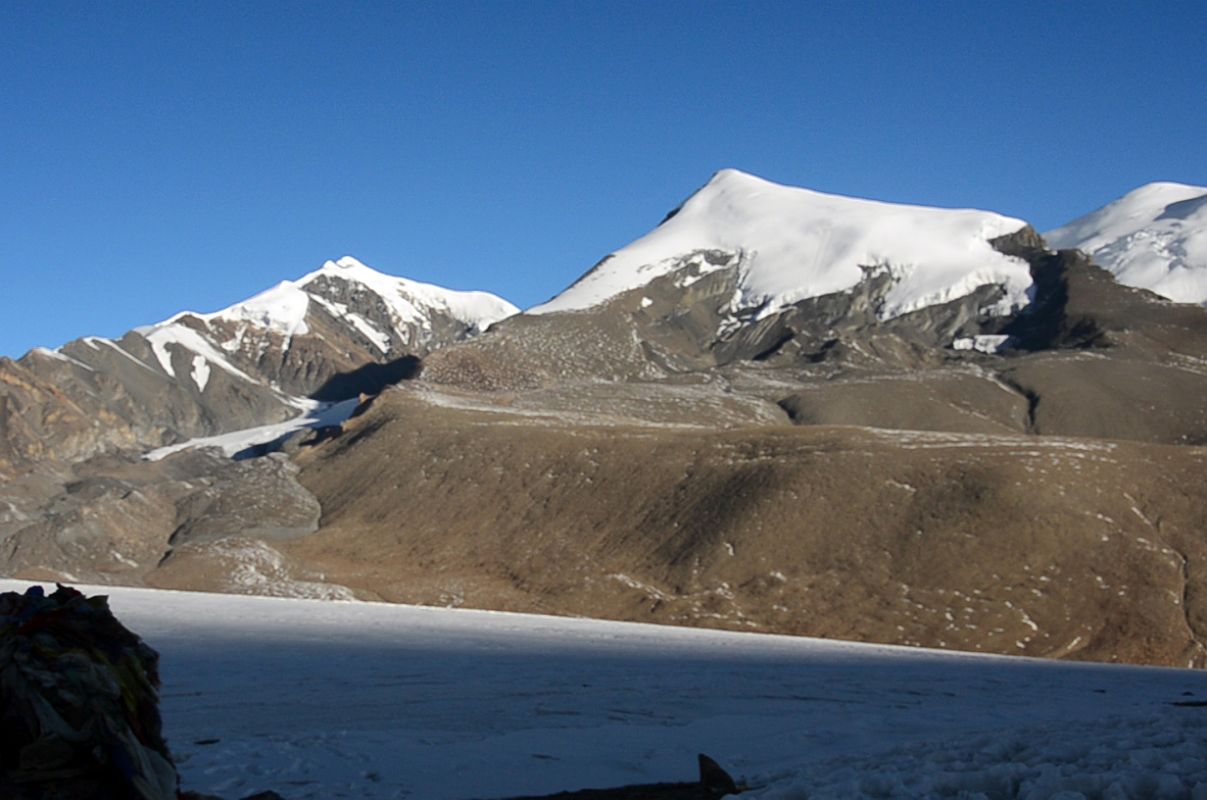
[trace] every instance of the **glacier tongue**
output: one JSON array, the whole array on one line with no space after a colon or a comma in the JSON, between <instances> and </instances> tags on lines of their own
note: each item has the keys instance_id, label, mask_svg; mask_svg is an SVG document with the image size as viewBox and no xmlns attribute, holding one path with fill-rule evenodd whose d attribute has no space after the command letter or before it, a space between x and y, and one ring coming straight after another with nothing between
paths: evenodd
<instances>
[{"instance_id":1,"label":"glacier tongue","mask_svg":"<svg viewBox=\"0 0 1207 800\"><path fill-rule=\"evenodd\" d=\"M1021 230L1026 222L984 211L939 209L850 198L779 185L735 170L721 170L654 231L614 253L560 295L527 311L536 314L587 309L681 267L684 259L701 252L716 251L733 254L740 259L739 294L734 309L760 308L763 316L804 299L849 290L864 280L865 268L886 269L896 280L880 316L886 319L967 295L986 284L999 284L1006 290L997 310L1004 313L1026 304L1031 277L1024 261L996 252L988 240Z\"/></svg>"}]
</instances>

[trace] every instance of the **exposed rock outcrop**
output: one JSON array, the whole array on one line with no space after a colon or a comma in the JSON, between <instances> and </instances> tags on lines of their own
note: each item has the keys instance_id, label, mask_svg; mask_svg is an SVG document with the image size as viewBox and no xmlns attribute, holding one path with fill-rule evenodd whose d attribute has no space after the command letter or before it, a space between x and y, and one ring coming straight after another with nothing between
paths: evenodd
<instances>
[{"instance_id":1,"label":"exposed rock outcrop","mask_svg":"<svg viewBox=\"0 0 1207 800\"><path fill-rule=\"evenodd\" d=\"M162 733L158 705L158 655L112 616L104 597L87 598L73 589L62 587L47 597L37 585L22 595L12 592L0 595L0 795L11 800L176 800L178 777Z\"/></svg>"}]
</instances>

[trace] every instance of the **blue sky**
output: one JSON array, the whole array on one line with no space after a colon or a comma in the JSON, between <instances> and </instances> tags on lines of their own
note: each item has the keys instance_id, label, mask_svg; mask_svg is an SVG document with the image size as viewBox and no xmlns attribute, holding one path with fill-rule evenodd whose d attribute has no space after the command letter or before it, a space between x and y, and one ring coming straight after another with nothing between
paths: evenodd
<instances>
[{"instance_id":1,"label":"blue sky","mask_svg":"<svg viewBox=\"0 0 1207 800\"><path fill-rule=\"evenodd\" d=\"M187 308L212 311L348 253L385 272L459 288L492 290L525 307L551 297L607 252L641 235L721 167L736 167L782 183L883 200L992 209L1050 229L1153 179L1207 184L1207 2L1120 3L758 2L477 2L473 3L0 2L0 283L4 295L0 355L92 334L113 336Z\"/></svg>"}]
</instances>

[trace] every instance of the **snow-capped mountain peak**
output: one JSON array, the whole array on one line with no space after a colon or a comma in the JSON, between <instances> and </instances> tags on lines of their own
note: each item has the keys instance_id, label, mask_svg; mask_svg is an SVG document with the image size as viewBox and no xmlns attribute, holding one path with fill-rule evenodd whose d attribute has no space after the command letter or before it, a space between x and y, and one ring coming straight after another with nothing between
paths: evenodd
<instances>
[{"instance_id":1,"label":"snow-capped mountain peak","mask_svg":"<svg viewBox=\"0 0 1207 800\"><path fill-rule=\"evenodd\" d=\"M321 347L349 355L367 348L379 358L396 358L406 355L421 355L435 343L455 340L484 329L519 310L510 303L486 292L462 292L380 273L349 255L324 265L296 280L286 280L243 301L211 313L182 312L159 323L134 329L150 346L150 350L162 371L172 378L182 378L186 371L197 391L204 392L214 367L242 381L255 382L252 373L263 372L266 363L299 362L291 368L294 378L273 374L270 381L296 392L306 383L303 362L312 360L316 342L325 342ZM307 336L309 356L288 356L297 338Z\"/></svg>"},{"instance_id":2,"label":"snow-capped mountain peak","mask_svg":"<svg viewBox=\"0 0 1207 800\"><path fill-rule=\"evenodd\" d=\"M1099 209L1043 235L1050 245L1062 249L1079 249L1087 253L1096 263L1112 272L1121 283L1154 291L1178 302L1207 303L1207 187L1168 182L1157 182L1144 185Z\"/></svg>"},{"instance_id":3,"label":"snow-capped mountain peak","mask_svg":"<svg viewBox=\"0 0 1207 800\"><path fill-rule=\"evenodd\" d=\"M969 294L981 285L998 284L1005 288L1001 311L1024 305L1031 280L1026 263L995 251L988 240L1023 229L1024 221L982 211L929 208L845 197L780 185L731 168L719 171L652 232L614 253L556 298L528 311L537 314L586 309L682 267L690 254L711 251L733 254L739 269L739 293L733 309L758 308L765 315L804 299L849 290L864 280L866 268L886 269L897 279L880 314L886 319ZM724 268L729 262L716 264L706 259L701 270Z\"/></svg>"},{"instance_id":4,"label":"snow-capped mountain peak","mask_svg":"<svg viewBox=\"0 0 1207 800\"><path fill-rule=\"evenodd\" d=\"M463 292L380 273L351 256L344 256L292 281L287 280L248 299L212 313L182 312L160 323L134 329L151 342L165 370L172 371L164 346L173 341L195 351L196 327L185 323L186 318L199 321L207 328L224 328L230 335L220 346L229 352L239 347L248 327L281 335L286 339L310 333L308 320L316 307L351 326L383 352L389 351L392 334L400 334L406 344L416 339L407 329L431 330L433 314L439 314L479 331L519 310L512 304L486 292Z\"/></svg>"},{"instance_id":5,"label":"snow-capped mountain peak","mask_svg":"<svg viewBox=\"0 0 1207 800\"><path fill-rule=\"evenodd\" d=\"M325 305L328 311L341 312L324 302L326 282L337 281L359 285L381 298L399 324L422 324L431 310L440 311L476 329L483 330L491 324L518 312L518 308L495 295L478 291L459 291L382 273L347 255L337 260L328 260L319 268L295 280L282 281L273 287L223 309L211 313L181 312L159 323L133 329L143 335L178 323L187 316L207 322L249 323L288 336L309 333L306 318L313 300Z\"/></svg>"},{"instance_id":6,"label":"snow-capped mountain peak","mask_svg":"<svg viewBox=\"0 0 1207 800\"><path fill-rule=\"evenodd\" d=\"M1162 215L1168 206L1197 197L1207 196L1207 188L1172 182L1153 182L1137 188L1097 210L1078 218L1067 224L1043 234L1051 246L1062 248L1079 248L1092 252L1121 237L1132 233L1150 224Z\"/></svg>"},{"instance_id":7,"label":"snow-capped mountain peak","mask_svg":"<svg viewBox=\"0 0 1207 800\"><path fill-rule=\"evenodd\" d=\"M314 286L322 279L347 281L361 285L380 296L400 324L420 324L432 310L443 312L478 330L484 330L492 324L519 311L514 305L494 295L479 291L459 291L378 272L351 256L345 256L337 260L325 262L322 267L298 280L295 286L316 295Z\"/></svg>"}]
</instances>

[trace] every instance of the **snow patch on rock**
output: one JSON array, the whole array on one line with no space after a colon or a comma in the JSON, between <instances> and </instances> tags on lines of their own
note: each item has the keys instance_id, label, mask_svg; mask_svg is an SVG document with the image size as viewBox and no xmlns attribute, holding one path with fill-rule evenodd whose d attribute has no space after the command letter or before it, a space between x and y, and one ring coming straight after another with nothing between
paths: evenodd
<instances>
[{"instance_id":1,"label":"snow patch on rock","mask_svg":"<svg viewBox=\"0 0 1207 800\"><path fill-rule=\"evenodd\" d=\"M163 369L172 377L176 377L167 345L174 345L201 356L211 363L234 376L250 383L257 383L256 379L236 367L225 358L222 353L193 328L178 323L174 320L138 330L150 344L155 355Z\"/></svg>"},{"instance_id":2,"label":"snow patch on rock","mask_svg":"<svg viewBox=\"0 0 1207 800\"><path fill-rule=\"evenodd\" d=\"M347 321L382 353L387 353L390 348L390 337L381 331L360 315L353 312L344 304L335 302L323 297L316 295L312 298L325 308L333 317Z\"/></svg>"},{"instance_id":3,"label":"snow patch on rock","mask_svg":"<svg viewBox=\"0 0 1207 800\"><path fill-rule=\"evenodd\" d=\"M351 590L341 585L295 578L286 560L280 553L263 541L236 537L228 537L215 542L209 547L214 553L230 561L229 587L232 592L274 597L297 598L328 601L354 601L355 597Z\"/></svg>"},{"instance_id":4,"label":"snow patch on rock","mask_svg":"<svg viewBox=\"0 0 1207 800\"><path fill-rule=\"evenodd\" d=\"M75 366L91 372L95 372L94 368L88 365L83 362L66 355L58 349L51 349L43 347L34 347L31 352L52 359L69 363Z\"/></svg>"},{"instance_id":5,"label":"snow patch on rock","mask_svg":"<svg viewBox=\"0 0 1207 800\"><path fill-rule=\"evenodd\" d=\"M156 374L153 368L125 350L116 343L111 340L101 337L93 336L83 337L84 343L93 349L98 350L102 344L115 351L142 368Z\"/></svg>"},{"instance_id":6,"label":"snow patch on rock","mask_svg":"<svg viewBox=\"0 0 1207 800\"><path fill-rule=\"evenodd\" d=\"M205 357L201 355L195 355L192 361L192 378L199 392L203 392L208 382L210 375L210 370L209 363Z\"/></svg>"},{"instance_id":7,"label":"snow patch on rock","mask_svg":"<svg viewBox=\"0 0 1207 800\"><path fill-rule=\"evenodd\" d=\"M302 289L322 276L361 284L381 297L397 323L430 327L431 312L437 311L445 313L478 330L485 330L493 323L517 313L519 309L510 303L492 294L476 291L456 291L434 285L383 274L365 265L349 255L334 261L328 261L319 269L298 280L295 285Z\"/></svg>"},{"instance_id":8,"label":"snow patch on rock","mask_svg":"<svg viewBox=\"0 0 1207 800\"><path fill-rule=\"evenodd\" d=\"M1011 337L1007 335L978 335L970 337L957 338L952 343L952 349L959 351L975 351L990 354L996 354L1007 348L1011 342Z\"/></svg>"}]
</instances>

